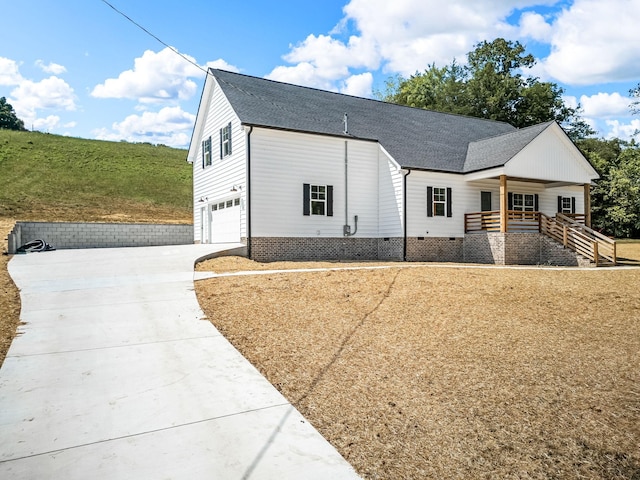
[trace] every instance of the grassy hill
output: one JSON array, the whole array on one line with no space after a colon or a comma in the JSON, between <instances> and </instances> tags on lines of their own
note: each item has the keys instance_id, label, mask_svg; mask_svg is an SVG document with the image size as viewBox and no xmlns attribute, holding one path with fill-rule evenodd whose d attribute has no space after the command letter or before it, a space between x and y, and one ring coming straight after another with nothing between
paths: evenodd
<instances>
[{"instance_id":1,"label":"grassy hill","mask_svg":"<svg viewBox=\"0 0 640 480\"><path fill-rule=\"evenodd\" d=\"M0 217L24 220L158 222L189 223L192 219L192 170L185 160L188 153L184 150L146 144L135 144L81 139L34 132L17 132L0 129Z\"/></svg>"}]
</instances>

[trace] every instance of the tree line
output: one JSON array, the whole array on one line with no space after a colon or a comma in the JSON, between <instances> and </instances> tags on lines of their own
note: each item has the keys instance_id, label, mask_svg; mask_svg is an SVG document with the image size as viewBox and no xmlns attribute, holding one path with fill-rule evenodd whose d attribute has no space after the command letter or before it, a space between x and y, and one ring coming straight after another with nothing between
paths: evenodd
<instances>
[{"instance_id":1,"label":"tree line","mask_svg":"<svg viewBox=\"0 0 640 480\"><path fill-rule=\"evenodd\" d=\"M566 104L562 98L563 89L553 82L545 82L525 73L535 65L536 60L520 43L498 38L491 42L483 41L467 54L467 63L463 66L454 61L442 67L433 64L408 78L398 76L388 79L385 92L376 92L381 100L409 106L506 122L518 128L525 127L549 121L557 121L601 176L592 190L592 227L612 236L640 238L640 147L634 140L626 141L617 138L610 140L594 138L595 132L580 116L581 110L579 105L575 108ZM630 91L632 112L640 115L640 84Z\"/></svg>"}]
</instances>

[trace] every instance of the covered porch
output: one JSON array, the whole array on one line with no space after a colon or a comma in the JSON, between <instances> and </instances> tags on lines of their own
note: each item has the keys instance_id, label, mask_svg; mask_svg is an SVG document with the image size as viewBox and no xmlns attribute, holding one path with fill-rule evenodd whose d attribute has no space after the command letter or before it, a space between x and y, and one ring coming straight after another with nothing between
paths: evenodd
<instances>
[{"instance_id":1,"label":"covered porch","mask_svg":"<svg viewBox=\"0 0 640 480\"><path fill-rule=\"evenodd\" d=\"M538 195L529 195L526 201L519 198L516 203L508 188L508 179L506 175L500 175L499 210L487 210L465 213L464 220L465 234L485 233L490 234L526 233L541 234L552 239L567 248L583 256L596 265L616 265L616 244L614 240L591 229L590 184L583 184L584 204L584 212L575 212L575 200L566 202L564 197L558 196L558 210L554 216L546 214L539 210ZM487 205L481 201L483 209Z\"/></svg>"}]
</instances>

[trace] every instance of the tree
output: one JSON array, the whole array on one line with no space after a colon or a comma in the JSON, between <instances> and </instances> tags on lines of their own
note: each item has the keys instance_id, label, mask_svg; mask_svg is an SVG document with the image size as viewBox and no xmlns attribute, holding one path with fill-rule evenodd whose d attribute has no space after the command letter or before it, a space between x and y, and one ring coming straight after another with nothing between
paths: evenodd
<instances>
[{"instance_id":1,"label":"tree","mask_svg":"<svg viewBox=\"0 0 640 480\"><path fill-rule=\"evenodd\" d=\"M629 92L630 96L634 99L631 104L630 108L633 114L640 114L640 83L634 88L629 90Z\"/></svg>"},{"instance_id":2,"label":"tree","mask_svg":"<svg viewBox=\"0 0 640 480\"><path fill-rule=\"evenodd\" d=\"M592 190L592 225L596 228L616 237L632 237L636 238L640 236L640 146L634 141L627 142L619 139L606 140L598 139L584 139L576 144L598 171L600 178Z\"/></svg>"},{"instance_id":3,"label":"tree","mask_svg":"<svg viewBox=\"0 0 640 480\"><path fill-rule=\"evenodd\" d=\"M18 118L14 110L12 105L7 102L5 97L0 97L0 128L4 129L15 130L25 130L24 122Z\"/></svg>"},{"instance_id":4,"label":"tree","mask_svg":"<svg viewBox=\"0 0 640 480\"><path fill-rule=\"evenodd\" d=\"M595 133L579 116L579 108L568 107L562 99L563 89L554 83L540 81L535 77L523 77L521 72L534 66L537 60L531 55L525 53L525 48L519 43L499 38L491 42L480 42L467 56L467 65L461 67L456 62L441 68L431 64L423 73L417 73L408 79L399 77L387 83L387 90L383 100L406 105L451 113L456 113L507 122L519 128L553 120L563 125L569 135L574 139L586 137Z\"/></svg>"}]
</instances>

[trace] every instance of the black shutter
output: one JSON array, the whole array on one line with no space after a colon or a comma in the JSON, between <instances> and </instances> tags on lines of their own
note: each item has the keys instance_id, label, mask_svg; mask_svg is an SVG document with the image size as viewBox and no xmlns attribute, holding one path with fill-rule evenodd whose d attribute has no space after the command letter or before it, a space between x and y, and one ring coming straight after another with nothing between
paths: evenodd
<instances>
[{"instance_id":1,"label":"black shutter","mask_svg":"<svg viewBox=\"0 0 640 480\"><path fill-rule=\"evenodd\" d=\"M558 213L562 213L562 196L558 196L557 199L557 211Z\"/></svg>"},{"instance_id":2,"label":"black shutter","mask_svg":"<svg viewBox=\"0 0 640 480\"><path fill-rule=\"evenodd\" d=\"M447 187L446 192L446 213L447 217L452 217L452 188Z\"/></svg>"},{"instance_id":3,"label":"black shutter","mask_svg":"<svg viewBox=\"0 0 640 480\"><path fill-rule=\"evenodd\" d=\"M326 204L327 210L327 216L333 216L333 186L329 185L327 187L327 195L326 199L327 205Z\"/></svg>"},{"instance_id":4,"label":"black shutter","mask_svg":"<svg viewBox=\"0 0 640 480\"><path fill-rule=\"evenodd\" d=\"M513 210L513 194L514 193L510 192L508 194L508 210Z\"/></svg>"},{"instance_id":5,"label":"black shutter","mask_svg":"<svg viewBox=\"0 0 640 480\"><path fill-rule=\"evenodd\" d=\"M534 209L536 212L539 211L539 196L540 195L536 194L534 196Z\"/></svg>"},{"instance_id":6,"label":"black shutter","mask_svg":"<svg viewBox=\"0 0 640 480\"><path fill-rule=\"evenodd\" d=\"M433 187L429 186L427 188L427 217L432 217L433 215Z\"/></svg>"},{"instance_id":7,"label":"black shutter","mask_svg":"<svg viewBox=\"0 0 640 480\"><path fill-rule=\"evenodd\" d=\"M228 154L231 155L232 151L232 137L231 133L232 133L231 127L231 123L230 121L227 127L228 131Z\"/></svg>"},{"instance_id":8,"label":"black shutter","mask_svg":"<svg viewBox=\"0 0 640 480\"><path fill-rule=\"evenodd\" d=\"M220 159L224 158L223 157L223 129L220 129L219 134L220 139L219 143L220 149Z\"/></svg>"},{"instance_id":9,"label":"black shutter","mask_svg":"<svg viewBox=\"0 0 640 480\"><path fill-rule=\"evenodd\" d=\"M205 166L205 141L202 141L202 167L204 170Z\"/></svg>"},{"instance_id":10,"label":"black shutter","mask_svg":"<svg viewBox=\"0 0 640 480\"><path fill-rule=\"evenodd\" d=\"M310 184L303 184L303 215L308 216L310 215Z\"/></svg>"},{"instance_id":11,"label":"black shutter","mask_svg":"<svg viewBox=\"0 0 640 480\"><path fill-rule=\"evenodd\" d=\"M573 197L571 199L571 213L574 214L576 213L576 199L577 198Z\"/></svg>"}]
</instances>

